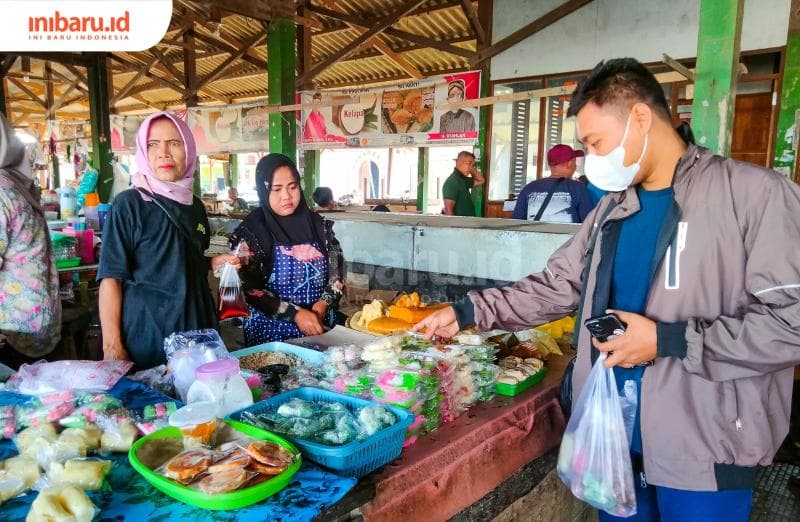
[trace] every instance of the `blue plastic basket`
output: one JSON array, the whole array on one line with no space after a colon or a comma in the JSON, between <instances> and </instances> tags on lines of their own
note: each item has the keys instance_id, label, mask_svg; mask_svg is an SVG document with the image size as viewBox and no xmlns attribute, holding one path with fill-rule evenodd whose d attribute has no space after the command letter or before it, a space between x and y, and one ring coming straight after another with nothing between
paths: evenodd
<instances>
[{"instance_id":1,"label":"blue plastic basket","mask_svg":"<svg viewBox=\"0 0 800 522\"><path fill-rule=\"evenodd\" d=\"M410 411L389 405L381 404L397 417L397 422L393 425L383 429L365 440L353 442L339 446L330 446L281 434L299 447L304 455L310 460L337 472L337 474L359 478L390 462L399 456L401 452L406 430L413 423L414 415ZM311 401L337 402L346 406L351 413L355 413L360 408L378 403L357 397L338 393L314 387L303 387L282 393L231 414L230 419L242 421L241 416L245 411L255 414L274 411L282 404L296 398Z\"/></svg>"},{"instance_id":2,"label":"blue plastic basket","mask_svg":"<svg viewBox=\"0 0 800 522\"><path fill-rule=\"evenodd\" d=\"M327 355L323 352L318 351L282 342L271 342L231 352L232 355L238 358L260 352L282 352L294 355L313 365L321 365L327 363Z\"/></svg>"}]
</instances>

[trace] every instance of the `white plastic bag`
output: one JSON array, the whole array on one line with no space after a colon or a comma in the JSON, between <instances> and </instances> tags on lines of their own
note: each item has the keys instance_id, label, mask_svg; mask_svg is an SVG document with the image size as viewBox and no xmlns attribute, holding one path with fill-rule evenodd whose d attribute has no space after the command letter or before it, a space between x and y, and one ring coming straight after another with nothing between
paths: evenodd
<instances>
[{"instance_id":1,"label":"white plastic bag","mask_svg":"<svg viewBox=\"0 0 800 522\"><path fill-rule=\"evenodd\" d=\"M114 360L100 361L63 360L51 362L40 361L30 364L23 364L15 376L9 379L5 386L7 390L29 395L44 395L57 392L71 390L81 390L102 391L111 389L127 372L134 364L129 361L120 361Z\"/></svg>"},{"instance_id":2,"label":"white plastic bag","mask_svg":"<svg viewBox=\"0 0 800 522\"><path fill-rule=\"evenodd\" d=\"M636 499L628 440L613 369L603 367L606 356L603 352L598 358L575 405L560 447L558 463L558 475L576 497L599 509L617 517L628 517L636 514Z\"/></svg>"}]
</instances>

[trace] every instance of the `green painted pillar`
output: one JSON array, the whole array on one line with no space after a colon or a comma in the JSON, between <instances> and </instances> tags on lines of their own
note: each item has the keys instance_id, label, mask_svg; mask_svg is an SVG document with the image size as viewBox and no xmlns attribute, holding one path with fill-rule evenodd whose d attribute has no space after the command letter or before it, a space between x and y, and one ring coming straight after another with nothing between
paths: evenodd
<instances>
[{"instance_id":1,"label":"green painted pillar","mask_svg":"<svg viewBox=\"0 0 800 522\"><path fill-rule=\"evenodd\" d=\"M238 189L239 174L238 165L238 155L235 153L231 153L229 156L230 182L230 186Z\"/></svg>"},{"instance_id":2,"label":"green painted pillar","mask_svg":"<svg viewBox=\"0 0 800 522\"><path fill-rule=\"evenodd\" d=\"M789 17L789 27L779 112L774 163L774 168L786 176L798 180L797 170L798 141L800 143L800 0L792 0Z\"/></svg>"},{"instance_id":3,"label":"green painted pillar","mask_svg":"<svg viewBox=\"0 0 800 522\"><path fill-rule=\"evenodd\" d=\"M198 198L202 196L201 176L201 172L200 157L198 156L197 158L195 170L193 177L193 183L192 190L194 195L198 197Z\"/></svg>"},{"instance_id":4,"label":"green painted pillar","mask_svg":"<svg viewBox=\"0 0 800 522\"><path fill-rule=\"evenodd\" d=\"M418 171L416 205L416 210L423 212L427 212L428 206L429 180L429 148L425 147L420 147L418 150Z\"/></svg>"},{"instance_id":5,"label":"green painted pillar","mask_svg":"<svg viewBox=\"0 0 800 522\"><path fill-rule=\"evenodd\" d=\"M314 203L312 198L313 192L320 183L320 158L321 152L318 150L303 150L302 154L303 162L302 182L304 194L306 198L308 205L313 208Z\"/></svg>"},{"instance_id":6,"label":"green painted pillar","mask_svg":"<svg viewBox=\"0 0 800 522\"><path fill-rule=\"evenodd\" d=\"M51 165L52 171L51 176L53 186L49 188L60 188L60 170L58 156L54 150L51 156Z\"/></svg>"},{"instance_id":7,"label":"green painted pillar","mask_svg":"<svg viewBox=\"0 0 800 522\"><path fill-rule=\"evenodd\" d=\"M109 76L106 61L106 53L97 53L92 55L87 66L87 75L89 90L90 116L92 131L92 166L98 171L99 177L97 189L101 202L108 202L113 182L113 169L111 163L110 130Z\"/></svg>"},{"instance_id":8,"label":"green painted pillar","mask_svg":"<svg viewBox=\"0 0 800 522\"><path fill-rule=\"evenodd\" d=\"M268 100L271 105L295 104L296 58L296 30L293 20L277 20L269 23L267 30L268 78ZM295 112L269 113L269 152L281 152L293 160L296 156L296 125Z\"/></svg>"},{"instance_id":9,"label":"green painted pillar","mask_svg":"<svg viewBox=\"0 0 800 522\"><path fill-rule=\"evenodd\" d=\"M473 152L476 154L476 167L486 179L488 161L487 154L489 106L483 106L479 108L479 124L478 141ZM472 189L473 202L475 207L475 217L484 217L484 210L485 198L487 190L486 184ZM484 97L489 96L490 85L488 68L483 68L481 75L481 80L480 97Z\"/></svg>"},{"instance_id":10,"label":"green painted pillar","mask_svg":"<svg viewBox=\"0 0 800 522\"><path fill-rule=\"evenodd\" d=\"M730 153L737 80L743 7L743 0L701 0L699 24L697 63L691 125L698 144L726 157Z\"/></svg>"}]
</instances>

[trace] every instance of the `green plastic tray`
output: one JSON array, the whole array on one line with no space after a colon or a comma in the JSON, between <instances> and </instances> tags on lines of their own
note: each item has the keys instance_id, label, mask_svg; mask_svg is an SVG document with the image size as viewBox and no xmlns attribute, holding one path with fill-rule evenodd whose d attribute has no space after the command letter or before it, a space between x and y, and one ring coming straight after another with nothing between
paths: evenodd
<instances>
[{"instance_id":1,"label":"green plastic tray","mask_svg":"<svg viewBox=\"0 0 800 522\"><path fill-rule=\"evenodd\" d=\"M495 383L495 390L497 394L507 396L516 396L529 389L543 380L548 371L548 367L543 367L540 371L521 382L515 385L511 385L502 383Z\"/></svg>"},{"instance_id":2,"label":"green plastic tray","mask_svg":"<svg viewBox=\"0 0 800 522\"><path fill-rule=\"evenodd\" d=\"M74 258L69 258L57 260L55 262L57 269L73 268L79 266L81 262L81 257L72 257Z\"/></svg>"},{"instance_id":3,"label":"green plastic tray","mask_svg":"<svg viewBox=\"0 0 800 522\"><path fill-rule=\"evenodd\" d=\"M129 460L133 468L138 472L154 487L165 494L187 504L210 510L230 510L242 508L259 502L275 494L287 486L301 465L301 458L298 449L288 441L268 431L233 420L225 420L232 428L254 439L267 440L280 445L297 455L297 461L284 472L259 484L243 489L215 495L208 495L200 491L177 483L153 471L139 461L136 452L146 441L164 438L181 438L180 429L173 427L164 428L135 441L129 453Z\"/></svg>"}]
</instances>

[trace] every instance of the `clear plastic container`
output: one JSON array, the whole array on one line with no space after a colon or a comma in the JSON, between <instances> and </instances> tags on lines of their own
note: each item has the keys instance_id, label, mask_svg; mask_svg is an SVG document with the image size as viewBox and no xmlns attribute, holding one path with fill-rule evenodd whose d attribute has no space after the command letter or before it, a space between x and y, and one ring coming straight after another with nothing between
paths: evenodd
<instances>
[{"instance_id":1,"label":"clear plastic container","mask_svg":"<svg viewBox=\"0 0 800 522\"><path fill-rule=\"evenodd\" d=\"M219 409L219 416L223 417L253 404L252 394L244 378L240 375L238 359L224 359L200 365L196 370L195 375L196 379L187 392L187 403L193 403L201 401L208 401L216 403Z\"/></svg>"},{"instance_id":2,"label":"clear plastic container","mask_svg":"<svg viewBox=\"0 0 800 522\"><path fill-rule=\"evenodd\" d=\"M196 402L176 410L169 418L169 424L180 429L185 449L204 446L213 446L219 417L218 406L215 402Z\"/></svg>"}]
</instances>

